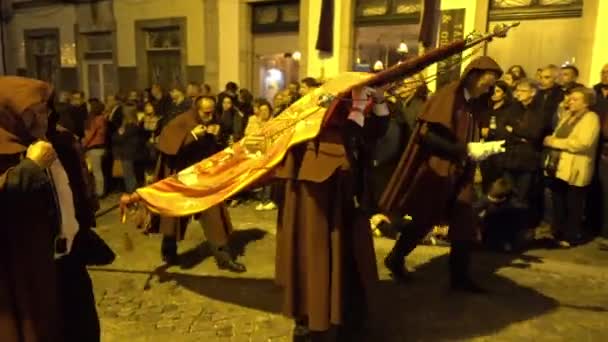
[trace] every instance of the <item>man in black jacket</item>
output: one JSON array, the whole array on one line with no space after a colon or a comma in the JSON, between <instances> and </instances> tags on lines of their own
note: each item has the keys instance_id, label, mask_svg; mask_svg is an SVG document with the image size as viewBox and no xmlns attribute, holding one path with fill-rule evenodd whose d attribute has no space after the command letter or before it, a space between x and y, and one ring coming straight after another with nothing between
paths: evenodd
<instances>
[{"instance_id":1,"label":"man in black jacket","mask_svg":"<svg viewBox=\"0 0 608 342\"><path fill-rule=\"evenodd\" d=\"M601 115L605 115L608 114L608 64L603 66L601 73L601 81L593 87L596 93L597 99L596 105L592 108L595 112Z\"/></svg>"},{"instance_id":2,"label":"man in black jacket","mask_svg":"<svg viewBox=\"0 0 608 342\"><path fill-rule=\"evenodd\" d=\"M553 129L553 119L556 114L558 106L562 101L564 97L564 94L560 86L556 82L557 76L557 67L551 66L547 66L541 70L540 77L539 89L536 93L536 97L534 100L538 105L543 117L544 125L543 132L546 136L551 133Z\"/></svg>"}]
</instances>

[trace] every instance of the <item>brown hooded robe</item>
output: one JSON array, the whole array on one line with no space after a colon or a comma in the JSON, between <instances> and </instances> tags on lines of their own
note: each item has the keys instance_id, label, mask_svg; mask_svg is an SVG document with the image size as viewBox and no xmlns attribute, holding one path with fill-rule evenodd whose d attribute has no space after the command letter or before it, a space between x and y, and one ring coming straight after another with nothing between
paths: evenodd
<instances>
[{"instance_id":1,"label":"brown hooded robe","mask_svg":"<svg viewBox=\"0 0 608 342\"><path fill-rule=\"evenodd\" d=\"M197 140L193 136L191 132L195 127L203 123L195 108L179 115L173 119L163 128L159 137L158 149L160 154L156 172L156 181L176 174L180 171L219 151L216 135L207 134ZM218 204L195 216L203 227L207 240L217 246L226 246L233 228L229 214L224 204ZM183 239L190 217L180 218L160 217L158 220L159 232L167 236L174 236L179 240Z\"/></svg>"},{"instance_id":2,"label":"brown hooded robe","mask_svg":"<svg viewBox=\"0 0 608 342\"><path fill-rule=\"evenodd\" d=\"M474 170L471 165L459 164L432 154L421 145L421 138L432 124L436 127L448 138L463 144L480 139L476 116L483 101L479 99L466 102L464 94L464 81L469 73L474 70L487 71L495 71L499 76L503 72L493 59L484 56L472 60L464 71L460 80L452 82L439 90L427 103L425 108L418 119L418 123L406 148L380 200L379 207L384 212L399 216L410 214L418 225L430 228L434 225L449 222L451 239L469 241L478 239L478 234L472 209L474 194L473 184Z\"/></svg>"},{"instance_id":3,"label":"brown hooded robe","mask_svg":"<svg viewBox=\"0 0 608 342\"><path fill-rule=\"evenodd\" d=\"M276 170L275 176L285 180L285 196L278 213L275 281L284 289L283 313L291 318L308 318L308 327L314 331L325 331L332 325L344 324L347 319L345 315L364 308L354 300L364 301L365 292L378 278L374 247L368 217L359 213L353 202L353 174L346 155L339 126L332 123L322 131L315 140L304 143L289 151L283 162ZM366 120L365 129L370 132L369 136L384 134Z\"/></svg>"},{"instance_id":4,"label":"brown hooded robe","mask_svg":"<svg viewBox=\"0 0 608 342\"><path fill-rule=\"evenodd\" d=\"M0 342L54 342L99 341L100 334L91 281L84 264L71 254L54 260L54 239L60 228L55 200L47 174L31 160L23 158L27 148L35 139L30 133L32 125L48 119L49 110L47 103L52 93L51 87L44 82L17 77L0 77L0 215L2 219L0 245ZM94 193L86 177L86 166L78 142L72 134L64 130L48 130L54 132L49 138L67 174L72 190L76 217L81 230L90 228L95 223L91 197Z\"/></svg>"}]
</instances>

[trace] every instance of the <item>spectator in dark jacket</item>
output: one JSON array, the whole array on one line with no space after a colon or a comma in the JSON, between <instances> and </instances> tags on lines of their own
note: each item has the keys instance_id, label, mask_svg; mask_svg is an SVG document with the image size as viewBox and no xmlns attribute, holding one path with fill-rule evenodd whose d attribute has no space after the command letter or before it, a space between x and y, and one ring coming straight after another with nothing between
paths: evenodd
<instances>
[{"instance_id":1,"label":"spectator in dark jacket","mask_svg":"<svg viewBox=\"0 0 608 342\"><path fill-rule=\"evenodd\" d=\"M229 96L224 96L218 109L220 119L221 131L221 143L223 146L227 146L239 140L243 137L246 126L246 116L235 106L233 98Z\"/></svg>"},{"instance_id":2,"label":"spectator in dark jacket","mask_svg":"<svg viewBox=\"0 0 608 342\"><path fill-rule=\"evenodd\" d=\"M549 135L553 130L554 117L556 116L559 105L564 100L564 94L560 86L556 82L558 74L558 69L554 66L547 66L541 70L539 88L535 100L539 106L544 118L544 127L543 131L544 135Z\"/></svg>"},{"instance_id":3,"label":"spectator in dark jacket","mask_svg":"<svg viewBox=\"0 0 608 342\"><path fill-rule=\"evenodd\" d=\"M516 110L517 105L514 103L511 89L507 83L503 81L498 81L495 86L493 95L490 100L489 110L481 115L479 122L482 138L487 141L500 140L506 139L505 123L511 116L513 111ZM482 177L482 188L484 193L488 192L491 185L503 175L503 153L489 157L480 163L480 169Z\"/></svg>"},{"instance_id":4,"label":"spectator in dark jacket","mask_svg":"<svg viewBox=\"0 0 608 342\"><path fill-rule=\"evenodd\" d=\"M519 109L512 111L505 121L504 127L507 141L507 150L503 155L504 176L514 185L514 204L524 207L529 207L530 190L533 184L535 174L539 169L543 135L543 117L534 98L539 86L533 81L524 78L516 85L515 96L521 105Z\"/></svg>"},{"instance_id":5,"label":"spectator in dark jacket","mask_svg":"<svg viewBox=\"0 0 608 342\"><path fill-rule=\"evenodd\" d=\"M139 165L145 155L145 150L144 146L145 142L144 135L138 123L137 116L137 111L135 106L125 106L123 109L123 120L121 125L113 136L113 155L116 160L120 160L122 168L125 188L126 192L131 193L135 191L138 186L138 181L143 178L139 169Z\"/></svg>"},{"instance_id":6,"label":"spectator in dark jacket","mask_svg":"<svg viewBox=\"0 0 608 342\"><path fill-rule=\"evenodd\" d=\"M73 91L71 95L70 104L68 108L62 113L60 113L59 124L81 139L84 135L85 122L88 116L86 104L84 101L84 93L80 91Z\"/></svg>"}]
</instances>

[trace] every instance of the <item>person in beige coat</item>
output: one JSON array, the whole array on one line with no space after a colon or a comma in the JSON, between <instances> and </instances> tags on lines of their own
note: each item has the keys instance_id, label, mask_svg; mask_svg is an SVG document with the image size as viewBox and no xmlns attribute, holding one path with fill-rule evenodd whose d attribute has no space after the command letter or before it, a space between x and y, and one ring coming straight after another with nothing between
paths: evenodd
<instances>
[{"instance_id":1,"label":"person in beige coat","mask_svg":"<svg viewBox=\"0 0 608 342\"><path fill-rule=\"evenodd\" d=\"M575 88L568 97L568 109L561 117L553 134L545 138L544 145L551 151L545 161L545 174L551 178L550 186L553 196L553 222L552 229L557 242L562 247L568 247L581 241L583 217L588 186L592 182L600 128L599 116L588 108L595 103L595 95L592 89L584 88Z\"/></svg>"}]
</instances>

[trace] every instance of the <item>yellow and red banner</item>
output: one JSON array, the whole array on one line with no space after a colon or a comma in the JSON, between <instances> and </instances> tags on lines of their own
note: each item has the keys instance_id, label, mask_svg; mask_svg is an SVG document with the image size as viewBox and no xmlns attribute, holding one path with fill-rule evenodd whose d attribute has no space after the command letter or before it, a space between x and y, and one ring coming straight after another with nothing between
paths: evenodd
<instances>
[{"instance_id":1,"label":"yellow and red banner","mask_svg":"<svg viewBox=\"0 0 608 342\"><path fill-rule=\"evenodd\" d=\"M150 211L161 215L174 217L195 214L224 201L230 197L264 179L282 160L291 147L314 138L318 135L325 120L332 97L350 96L350 89L373 76L367 73L346 73L327 82L289 107L279 115L265 123L256 134L246 137L226 149L183 170L176 175L139 189L136 191Z\"/></svg>"}]
</instances>

